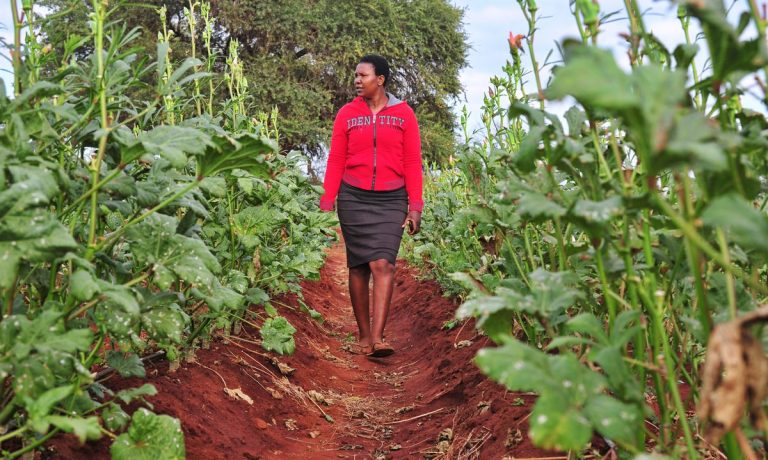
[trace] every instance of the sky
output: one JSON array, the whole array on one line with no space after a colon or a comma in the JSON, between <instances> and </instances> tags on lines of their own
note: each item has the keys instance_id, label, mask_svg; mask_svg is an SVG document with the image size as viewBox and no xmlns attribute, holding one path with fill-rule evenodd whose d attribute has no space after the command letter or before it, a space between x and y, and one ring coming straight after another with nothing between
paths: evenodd
<instances>
[{"instance_id":1,"label":"sky","mask_svg":"<svg viewBox=\"0 0 768 460\"><path fill-rule=\"evenodd\" d=\"M460 78L464 86L467 107L470 112L470 131L481 126L480 115L484 93L488 90L490 77L503 74L501 68L510 57L507 39L509 32L527 35L528 25L516 0L451 0L454 5L465 9L465 28L471 48L468 56L469 66L461 72ZM554 50L551 60L559 59L556 44L566 38L579 38L578 29L574 18L571 14L568 0L538 0L539 20L534 42L537 60L543 61L549 51ZM644 21L648 30L661 40L671 52L677 44L685 42L684 32L677 17L677 7L675 3L665 0L638 0L639 7L643 12ZM602 47L611 49L620 66L629 70L629 62L626 54L629 45L619 34L629 32L629 25L623 0L599 0L601 15L617 12L602 24L597 43ZM699 44L702 49L696 60L700 71L706 64L706 44L702 40ZM744 10L743 2L737 2L729 14L730 23L735 23L737 15ZM691 19L689 33L693 41L700 30L696 21ZM561 112L565 104L549 103L547 109L556 113ZM528 92L535 93L535 83L531 75L528 84ZM523 63L527 69L531 68L529 54L523 54ZM549 74L549 68L543 68L542 78L544 85ZM751 32L748 28L743 37L749 37ZM730 5L732 0L726 0L726 5Z\"/></svg>"},{"instance_id":2,"label":"sky","mask_svg":"<svg viewBox=\"0 0 768 460\"><path fill-rule=\"evenodd\" d=\"M469 66L461 72L460 79L465 91L463 99L456 107L457 114L465 101L470 112L470 130L480 126L480 108L491 77L502 74L501 68L509 57L507 38L510 32L517 34L527 34L528 27L516 0L448 0L456 6L465 9L464 23L470 49L468 57ZM537 58L542 61L550 50L554 50L553 59L558 58L555 43L569 37L578 37L577 27L569 8L569 0L538 0L540 18L535 39ZM672 1L639 0L647 28L672 50L678 44L684 42L683 32L676 15L676 6ZM601 46L611 49L621 66L628 68L628 62L626 57L627 43L619 34L629 30L623 0L599 0L601 15L613 12L619 12L602 25L598 41ZM12 24L10 8L7 0L0 0L0 37L12 44ZM7 48L0 51L0 76L5 82L7 90L10 94L12 78ZM732 24L746 2L738 2L729 16ZM705 63L706 56L702 51L697 58L700 70ZM696 21L691 21L693 38L698 31ZM548 67L542 70L542 77L546 82ZM558 111L557 103L549 107L554 113ZM530 68L527 53L523 62ZM705 49L704 43L699 44Z\"/></svg>"}]
</instances>

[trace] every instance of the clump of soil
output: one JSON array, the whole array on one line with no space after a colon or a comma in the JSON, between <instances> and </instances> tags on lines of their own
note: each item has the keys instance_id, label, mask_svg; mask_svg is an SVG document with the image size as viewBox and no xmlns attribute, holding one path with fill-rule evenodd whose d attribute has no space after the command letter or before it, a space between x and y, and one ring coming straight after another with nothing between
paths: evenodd
<instances>
[{"instance_id":1,"label":"clump of soil","mask_svg":"<svg viewBox=\"0 0 768 460\"><path fill-rule=\"evenodd\" d=\"M257 344L259 331L246 326L237 337L216 340L209 349L197 351L194 362L185 362L173 373L163 361L147 365L148 382L156 386L159 394L148 399L155 411L179 418L184 429L187 455L190 459L237 459L422 458L463 459L517 457L546 457L554 454L534 447L525 435L534 395L509 392L485 378L471 362L478 349L489 344L487 338L477 334L471 322L451 331L440 327L453 317L457 305L443 297L436 282L419 280L417 271L399 261L394 296L386 335L397 352L390 357L376 359L348 353L344 344L357 332L347 293L347 275L343 245L332 247L319 281L303 282L304 303L321 313L326 322L320 324L301 311L297 297L287 296L279 301L292 307L280 310L297 329L295 355L284 357L264 352ZM72 435L56 437L42 458L109 459L109 439L81 446ZM106 386L122 388L142 383L114 377Z\"/></svg>"}]
</instances>

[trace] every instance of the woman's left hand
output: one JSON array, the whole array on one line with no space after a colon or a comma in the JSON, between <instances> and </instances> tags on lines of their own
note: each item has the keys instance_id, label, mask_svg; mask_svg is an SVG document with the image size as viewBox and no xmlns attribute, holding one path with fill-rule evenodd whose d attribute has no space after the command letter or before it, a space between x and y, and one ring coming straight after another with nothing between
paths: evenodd
<instances>
[{"instance_id":1,"label":"woman's left hand","mask_svg":"<svg viewBox=\"0 0 768 460\"><path fill-rule=\"evenodd\" d=\"M406 229L409 235L414 235L419 233L421 225L421 212L415 211L409 211L407 216L402 226L402 227Z\"/></svg>"}]
</instances>

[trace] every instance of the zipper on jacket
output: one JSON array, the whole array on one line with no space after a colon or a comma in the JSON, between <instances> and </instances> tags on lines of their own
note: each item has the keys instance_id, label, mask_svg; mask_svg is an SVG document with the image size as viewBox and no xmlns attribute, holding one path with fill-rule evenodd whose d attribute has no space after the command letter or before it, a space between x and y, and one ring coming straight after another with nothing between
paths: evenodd
<instances>
[{"instance_id":1,"label":"zipper on jacket","mask_svg":"<svg viewBox=\"0 0 768 460\"><path fill-rule=\"evenodd\" d=\"M376 114L373 114L373 168L372 183L371 190L373 191L375 190L376 176L376 163L377 159L376 148L376 118L377 118Z\"/></svg>"}]
</instances>

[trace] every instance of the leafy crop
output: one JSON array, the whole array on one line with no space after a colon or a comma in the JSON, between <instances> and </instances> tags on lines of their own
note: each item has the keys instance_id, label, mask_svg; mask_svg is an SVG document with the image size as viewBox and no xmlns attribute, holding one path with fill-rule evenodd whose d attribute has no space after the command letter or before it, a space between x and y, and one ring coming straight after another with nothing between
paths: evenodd
<instances>
[{"instance_id":1,"label":"leafy crop","mask_svg":"<svg viewBox=\"0 0 768 460\"><path fill-rule=\"evenodd\" d=\"M15 24L13 98L0 89L0 300L4 317L0 320L1 442L4 457L16 458L44 443L59 431L72 432L83 442L108 434L113 437L112 455L116 458L184 458L184 439L178 420L139 409L130 416L121 407L157 393L151 384L114 393L100 383L112 371L126 377L145 377L142 354L161 349L174 361L217 333L228 333L249 314L265 322L264 348L293 353L293 329L269 302L275 294L300 291L299 279L316 276L323 261L323 247L335 239L332 217L315 209L318 192L299 171L304 157L296 153L280 154L277 112L249 117L247 83L238 79L235 41L227 59L208 48L206 65L194 55L175 65L170 56L170 36L161 34L154 61L134 44L140 33L110 22L105 2L92 2L89 12L92 28L88 37L71 37L61 55L50 54L39 45L31 1L21 5L28 23L21 23L17 2L12 1ZM228 97L214 111L213 82L219 79L212 64L227 61ZM269 305L271 315L247 311L250 304ZM88 40L92 51L84 60L75 57ZM209 6L192 3L190 15L198 15ZM22 51L20 37L23 27L28 37ZM205 82L212 93L204 96Z\"/></svg>"},{"instance_id":2,"label":"leafy crop","mask_svg":"<svg viewBox=\"0 0 768 460\"><path fill-rule=\"evenodd\" d=\"M712 327L755 309L766 297L766 177L765 144L766 116L744 107L745 80L763 81L768 57L764 22L752 1L735 26L729 22L723 1L682 1L677 14L686 37L691 19L699 22L711 59L702 73L694 60L700 45L689 40L670 51L647 30L635 1L624 2L631 29L627 35L630 70L623 70L611 53L598 47L601 22L613 16L602 12L597 2L571 2L581 37L561 44L562 63L554 68L552 81L543 84L533 45L539 9L535 1L517 1L530 26L527 35L510 36L510 57L501 77L493 77L483 110L484 129L479 142L473 141L464 124L466 144L457 154L451 167L434 174L427 186L428 203L423 234L411 252L452 292L465 297L457 318L471 318L499 346L480 351L475 362L487 375L514 391L534 391L540 394L530 419L530 436L537 445L577 452L587 449L594 433L601 435L624 458L652 449L675 457L698 458L713 447L705 442L707 427L690 414L699 397L700 369ZM720 448L731 458L756 455L746 438L760 435L745 424L724 438ZM569 97L578 102L559 116L547 111L546 101ZM533 95L525 90L526 75L532 75L538 89ZM742 39L748 25L757 30L756 39ZM526 72L523 58L530 58L531 73ZM761 83L762 104L768 99Z\"/></svg>"}]
</instances>

